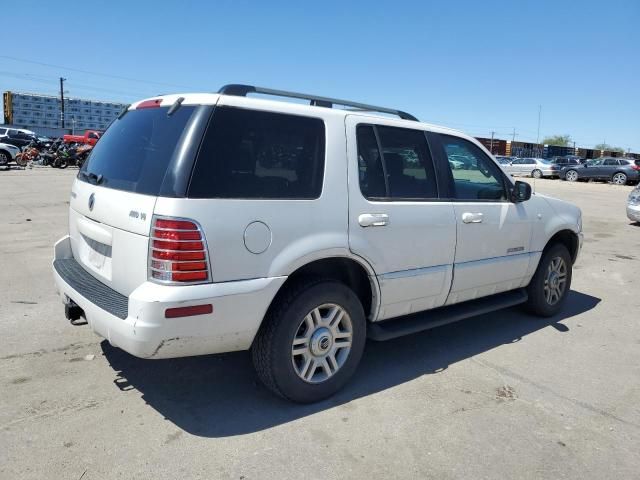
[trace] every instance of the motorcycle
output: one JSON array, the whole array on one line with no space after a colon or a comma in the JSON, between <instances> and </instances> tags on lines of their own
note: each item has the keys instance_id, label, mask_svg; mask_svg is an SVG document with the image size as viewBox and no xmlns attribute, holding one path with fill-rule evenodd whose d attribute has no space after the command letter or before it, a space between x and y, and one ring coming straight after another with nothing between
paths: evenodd
<instances>
[{"instance_id":1,"label":"motorcycle","mask_svg":"<svg viewBox=\"0 0 640 480\"><path fill-rule=\"evenodd\" d=\"M22 151L17 154L15 160L17 165L21 167L25 167L38 158L40 154L40 146L39 142L34 138L29 144L23 147Z\"/></svg>"}]
</instances>

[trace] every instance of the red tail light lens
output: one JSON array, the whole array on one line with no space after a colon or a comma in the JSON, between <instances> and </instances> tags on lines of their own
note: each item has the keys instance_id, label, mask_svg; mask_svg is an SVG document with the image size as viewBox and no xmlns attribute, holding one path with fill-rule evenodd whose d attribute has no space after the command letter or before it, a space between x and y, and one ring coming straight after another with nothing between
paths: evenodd
<instances>
[{"instance_id":1,"label":"red tail light lens","mask_svg":"<svg viewBox=\"0 0 640 480\"><path fill-rule=\"evenodd\" d=\"M203 283L210 280L210 273L204 234L196 222L190 220L161 218L154 217L152 225L150 248L149 278L162 283Z\"/></svg>"},{"instance_id":2,"label":"red tail light lens","mask_svg":"<svg viewBox=\"0 0 640 480\"><path fill-rule=\"evenodd\" d=\"M640 171L640 166L635 164L633 165L632 166L631 168L634 170L639 171Z\"/></svg>"},{"instance_id":3,"label":"red tail light lens","mask_svg":"<svg viewBox=\"0 0 640 480\"><path fill-rule=\"evenodd\" d=\"M183 241L179 240L173 241L163 241L153 239L153 247L158 249L167 250L187 250L191 251L196 250L203 250L203 243L199 241L196 242L192 241Z\"/></svg>"}]
</instances>

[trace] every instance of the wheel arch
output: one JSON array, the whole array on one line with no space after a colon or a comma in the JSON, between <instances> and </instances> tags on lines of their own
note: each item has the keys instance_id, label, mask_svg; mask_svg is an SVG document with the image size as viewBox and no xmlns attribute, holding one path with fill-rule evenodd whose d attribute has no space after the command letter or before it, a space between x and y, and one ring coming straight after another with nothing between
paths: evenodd
<instances>
[{"instance_id":1,"label":"wheel arch","mask_svg":"<svg viewBox=\"0 0 640 480\"><path fill-rule=\"evenodd\" d=\"M546 244L543 250L543 253L547 251L552 246L558 243L563 244L568 250L571 256L572 264L575 263L579 250L579 239L577 234L572 229L562 229L553 234Z\"/></svg>"},{"instance_id":2,"label":"wheel arch","mask_svg":"<svg viewBox=\"0 0 640 480\"><path fill-rule=\"evenodd\" d=\"M325 258L313 260L298 267L288 275L287 279L279 289L268 308L271 309L287 291L295 285L313 279L329 279L338 281L351 288L361 301L365 313L365 317L369 320L376 317L378 311L380 295L379 286L372 268L365 261L349 256L333 256Z\"/></svg>"}]
</instances>

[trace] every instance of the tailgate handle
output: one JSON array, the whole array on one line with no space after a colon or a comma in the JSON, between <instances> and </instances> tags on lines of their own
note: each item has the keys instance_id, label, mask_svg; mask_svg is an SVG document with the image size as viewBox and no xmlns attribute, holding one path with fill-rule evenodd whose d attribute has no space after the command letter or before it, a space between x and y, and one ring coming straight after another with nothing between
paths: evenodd
<instances>
[{"instance_id":1,"label":"tailgate handle","mask_svg":"<svg viewBox=\"0 0 640 480\"><path fill-rule=\"evenodd\" d=\"M112 244L112 234L103 228L98 225L83 218L79 218L77 221L77 226L80 233L85 236L100 243L111 246Z\"/></svg>"}]
</instances>

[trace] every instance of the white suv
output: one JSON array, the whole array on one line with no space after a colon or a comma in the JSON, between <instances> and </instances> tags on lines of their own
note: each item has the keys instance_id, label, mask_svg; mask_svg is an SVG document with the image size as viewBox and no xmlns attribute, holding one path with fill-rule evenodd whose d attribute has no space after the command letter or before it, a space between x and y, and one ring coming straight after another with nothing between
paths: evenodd
<instances>
[{"instance_id":1,"label":"white suv","mask_svg":"<svg viewBox=\"0 0 640 480\"><path fill-rule=\"evenodd\" d=\"M80 171L72 187L69 215L70 234L55 244L54 275L70 320L84 316L93 330L127 352L142 358L180 357L250 349L260 378L272 391L297 402L313 402L333 394L351 378L361 358L366 339L383 340L521 303L540 316L552 316L562 307L570 287L572 268L582 244L581 211L574 205L532 193L529 184L512 180L478 141L457 131L422 123L407 113L347 101L231 84L216 94L167 95L133 104L112 123ZM451 169L450 157L466 159L466 169ZM282 101L282 96L308 100L307 104Z\"/></svg>"}]
</instances>

